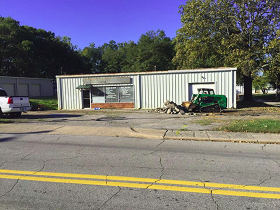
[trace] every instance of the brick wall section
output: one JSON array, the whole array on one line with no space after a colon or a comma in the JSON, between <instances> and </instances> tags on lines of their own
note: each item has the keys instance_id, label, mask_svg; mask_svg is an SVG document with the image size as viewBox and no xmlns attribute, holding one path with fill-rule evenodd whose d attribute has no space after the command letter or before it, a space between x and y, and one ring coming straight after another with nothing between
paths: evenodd
<instances>
[{"instance_id":1,"label":"brick wall section","mask_svg":"<svg viewBox=\"0 0 280 210\"><path fill-rule=\"evenodd\" d=\"M134 105L134 103L93 103L92 105L91 103L91 108L103 108L107 109L108 107L108 109L113 108L132 108L136 107Z\"/></svg>"}]
</instances>

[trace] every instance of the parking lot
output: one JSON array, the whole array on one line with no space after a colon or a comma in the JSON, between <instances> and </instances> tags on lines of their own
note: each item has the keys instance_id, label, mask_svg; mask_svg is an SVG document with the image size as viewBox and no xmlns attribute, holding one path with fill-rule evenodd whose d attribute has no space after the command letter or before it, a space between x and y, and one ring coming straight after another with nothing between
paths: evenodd
<instances>
[{"instance_id":1,"label":"parking lot","mask_svg":"<svg viewBox=\"0 0 280 210\"><path fill-rule=\"evenodd\" d=\"M90 110L64 111L60 110L42 111L35 111L24 113L21 118L17 119L11 118L13 119L2 118L2 123L25 123L45 125L58 125L62 126L66 125L73 126L114 127L129 127L161 129L176 130L181 129L188 130L209 130L216 129L225 124L233 120L271 119L279 119L280 113L279 107L250 107L252 108L236 109L230 109L220 113L188 113L184 115L180 115L157 113L151 110L118 109Z\"/></svg>"}]
</instances>

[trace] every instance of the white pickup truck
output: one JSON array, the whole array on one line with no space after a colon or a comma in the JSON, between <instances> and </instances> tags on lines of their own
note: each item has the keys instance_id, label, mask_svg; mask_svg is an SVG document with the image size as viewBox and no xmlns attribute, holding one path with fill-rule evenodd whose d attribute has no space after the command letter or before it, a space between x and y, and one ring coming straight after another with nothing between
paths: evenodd
<instances>
[{"instance_id":1,"label":"white pickup truck","mask_svg":"<svg viewBox=\"0 0 280 210\"><path fill-rule=\"evenodd\" d=\"M7 114L14 117L20 117L22 112L25 112L30 110L31 108L28 97L14 96L8 96L5 90L1 88L0 89L0 116L3 114Z\"/></svg>"}]
</instances>

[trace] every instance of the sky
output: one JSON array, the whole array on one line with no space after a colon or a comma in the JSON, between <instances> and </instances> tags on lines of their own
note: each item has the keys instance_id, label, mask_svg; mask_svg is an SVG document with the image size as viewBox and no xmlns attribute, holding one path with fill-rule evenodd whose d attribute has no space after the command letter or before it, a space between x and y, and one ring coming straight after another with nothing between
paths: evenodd
<instances>
[{"instance_id":1,"label":"sky","mask_svg":"<svg viewBox=\"0 0 280 210\"><path fill-rule=\"evenodd\" d=\"M180 5L185 4L186 0L0 0L0 16L5 17L10 17L19 21L21 25L26 25L54 32L58 36L67 36L71 38L72 44L76 45L81 49L94 42L96 46L100 46L105 43L107 43L111 40L118 42L133 41L137 42L141 35L151 30L164 30L168 37L173 38L176 36L176 31L181 27L179 9Z\"/></svg>"}]
</instances>

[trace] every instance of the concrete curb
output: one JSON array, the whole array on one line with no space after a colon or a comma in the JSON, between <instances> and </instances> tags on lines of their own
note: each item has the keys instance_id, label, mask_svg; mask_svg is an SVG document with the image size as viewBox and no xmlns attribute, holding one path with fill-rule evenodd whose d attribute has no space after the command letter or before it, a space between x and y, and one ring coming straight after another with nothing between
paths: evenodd
<instances>
[{"instance_id":1,"label":"concrete curb","mask_svg":"<svg viewBox=\"0 0 280 210\"><path fill-rule=\"evenodd\" d=\"M253 133L248 133L234 132L212 131L185 131L177 133L178 132L171 131L166 134L165 139L172 140L183 140L202 141L223 142L244 143L266 144L280 144L280 134L275 134Z\"/></svg>"},{"instance_id":2,"label":"concrete curb","mask_svg":"<svg viewBox=\"0 0 280 210\"><path fill-rule=\"evenodd\" d=\"M205 138L199 138L193 137L195 138L185 137L166 137L163 139L172 140L177 140L194 141L203 141L220 142L224 142L241 143L247 143L264 144L280 144L280 142L263 141L248 139L244 140L246 139L227 139L213 138L209 139Z\"/></svg>"}]
</instances>

